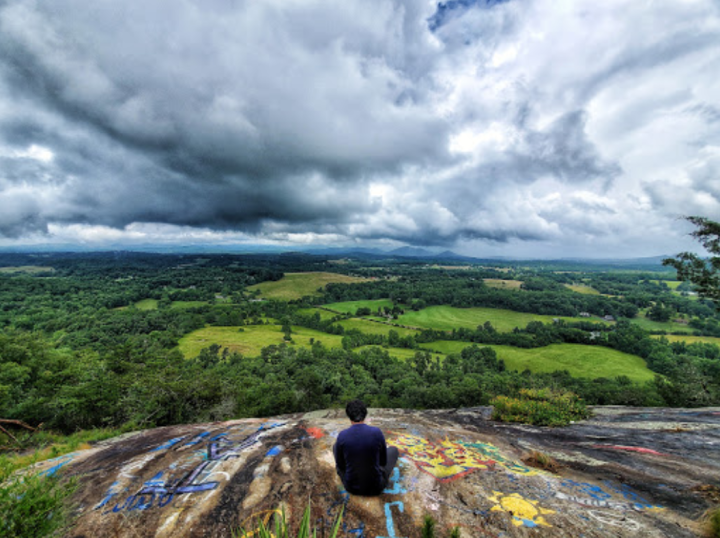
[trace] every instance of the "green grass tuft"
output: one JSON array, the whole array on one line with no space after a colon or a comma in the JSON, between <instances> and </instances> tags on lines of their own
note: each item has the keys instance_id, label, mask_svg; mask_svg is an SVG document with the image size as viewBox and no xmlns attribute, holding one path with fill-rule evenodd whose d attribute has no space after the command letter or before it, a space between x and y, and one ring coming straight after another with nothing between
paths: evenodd
<instances>
[{"instance_id":1,"label":"green grass tuft","mask_svg":"<svg viewBox=\"0 0 720 538\"><path fill-rule=\"evenodd\" d=\"M0 460L0 529L0 535L6 538L40 538L55 535L69 524L71 507L68 500L78 486L74 480L63 480L60 474L45 476L32 468L18 474L16 463L3 456Z\"/></svg>"},{"instance_id":2,"label":"green grass tuft","mask_svg":"<svg viewBox=\"0 0 720 538\"><path fill-rule=\"evenodd\" d=\"M704 517L707 534L710 538L720 538L720 506L711 509L706 512Z\"/></svg>"},{"instance_id":3,"label":"green grass tuft","mask_svg":"<svg viewBox=\"0 0 720 538\"><path fill-rule=\"evenodd\" d=\"M518 399L504 396L496 396L491 403L494 407L492 419L508 422L516 422L544 426L565 426L573 421L588 418L590 414L582 400L575 394L571 392L556 392L549 389L521 389Z\"/></svg>"}]
</instances>

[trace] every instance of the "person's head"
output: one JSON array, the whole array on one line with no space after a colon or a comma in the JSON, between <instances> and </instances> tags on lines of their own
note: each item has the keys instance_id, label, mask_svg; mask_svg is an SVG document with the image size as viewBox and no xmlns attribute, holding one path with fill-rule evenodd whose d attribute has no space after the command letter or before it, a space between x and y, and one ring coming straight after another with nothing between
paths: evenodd
<instances>
[{"instance_id":1,"label":"person's head","mask_svg":"<svg viewBox=\"0 0 720 538\"><path fill-rule=\"evenodd\" d=\"M367 409L364 403L360 400L353 400L346 405L346 413L351 422L356 423L363 422L367 415Z\"/></svg>"}]
</instances>

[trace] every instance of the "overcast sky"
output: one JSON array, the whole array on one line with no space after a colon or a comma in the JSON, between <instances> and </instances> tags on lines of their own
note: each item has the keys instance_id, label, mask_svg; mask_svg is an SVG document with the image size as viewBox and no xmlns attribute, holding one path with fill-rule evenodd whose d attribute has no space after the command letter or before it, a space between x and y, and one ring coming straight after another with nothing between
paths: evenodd
<instances>
[{"instance_id":1,"label":"overcast sky","mask_svg":"<svg viewBox=\"0 0 720 538\"><path fill-rule=\"evenodd\" d=\"M0 0L0 247L48 243L128 246L146 243L413 246L449 248L466 255L632 257L697 250L682 215L702 215L720 221L720 4L715 0L652 1L624 0L450 0L439 4L425 0Z\"/></svg>"}]
</instances>

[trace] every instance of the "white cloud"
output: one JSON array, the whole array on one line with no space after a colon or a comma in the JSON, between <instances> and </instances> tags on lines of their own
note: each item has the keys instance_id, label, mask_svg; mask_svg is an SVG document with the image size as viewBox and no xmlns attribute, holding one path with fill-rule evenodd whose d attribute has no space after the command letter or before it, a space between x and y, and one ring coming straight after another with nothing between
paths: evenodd
<instances>
[{"instance_id":1,"label":"white cloud","mask_svg":"<svg viewBox=\"0 0 720 538\"><path fill-rule=\"evenodd\" d=\"M695 212L720 220L720 78L720 12L712 0L648 4L619 0L591 4L545 0L456 6L437 16L435 2L391 0L233 3L160 0L154 3L65 0L48 2L5 1L0 8L0 234L4 244L45 240L91 242L211 241L312 243L401 242L450 246L469 254L541 255L667 253L694 246L676 217Z\"/></svg>"}]
</instances>

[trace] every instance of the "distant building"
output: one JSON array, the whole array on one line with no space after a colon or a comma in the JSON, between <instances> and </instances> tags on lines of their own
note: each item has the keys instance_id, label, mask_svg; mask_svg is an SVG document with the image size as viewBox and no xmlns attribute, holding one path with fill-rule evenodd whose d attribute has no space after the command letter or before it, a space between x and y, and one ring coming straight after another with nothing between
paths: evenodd
<instances>
[{"instance_id":1,"label":"distant building","mask_svg":"<svg viewBox=\"0 0 720 538\"><path fill-rule=\"evenodd\" d=\"M687 325L688 324L688 320L683 318L678 318L672 321L676 322L675 323Z\"/></svg>"},{"instance_id":2,"label":"distant building","mask_svg":"<svg viewBox=\"0 0 720 538\"><path fill-rule=\"evenodd\" d=\"M591 314L587 312L580 312L579 315L579 317L583 317L587 318L591 317Z\"/></svg>"},{"instance_id":3,"label":"distant building","mask_svg":"<svg viewBox=\"0 0 720 538\"><path fill-rule=\"evenodd\" d=\"M615 321L615 318L611 315L606 315L602 318L606 321L610 322Z\"/></svg>"}]
</instances>

